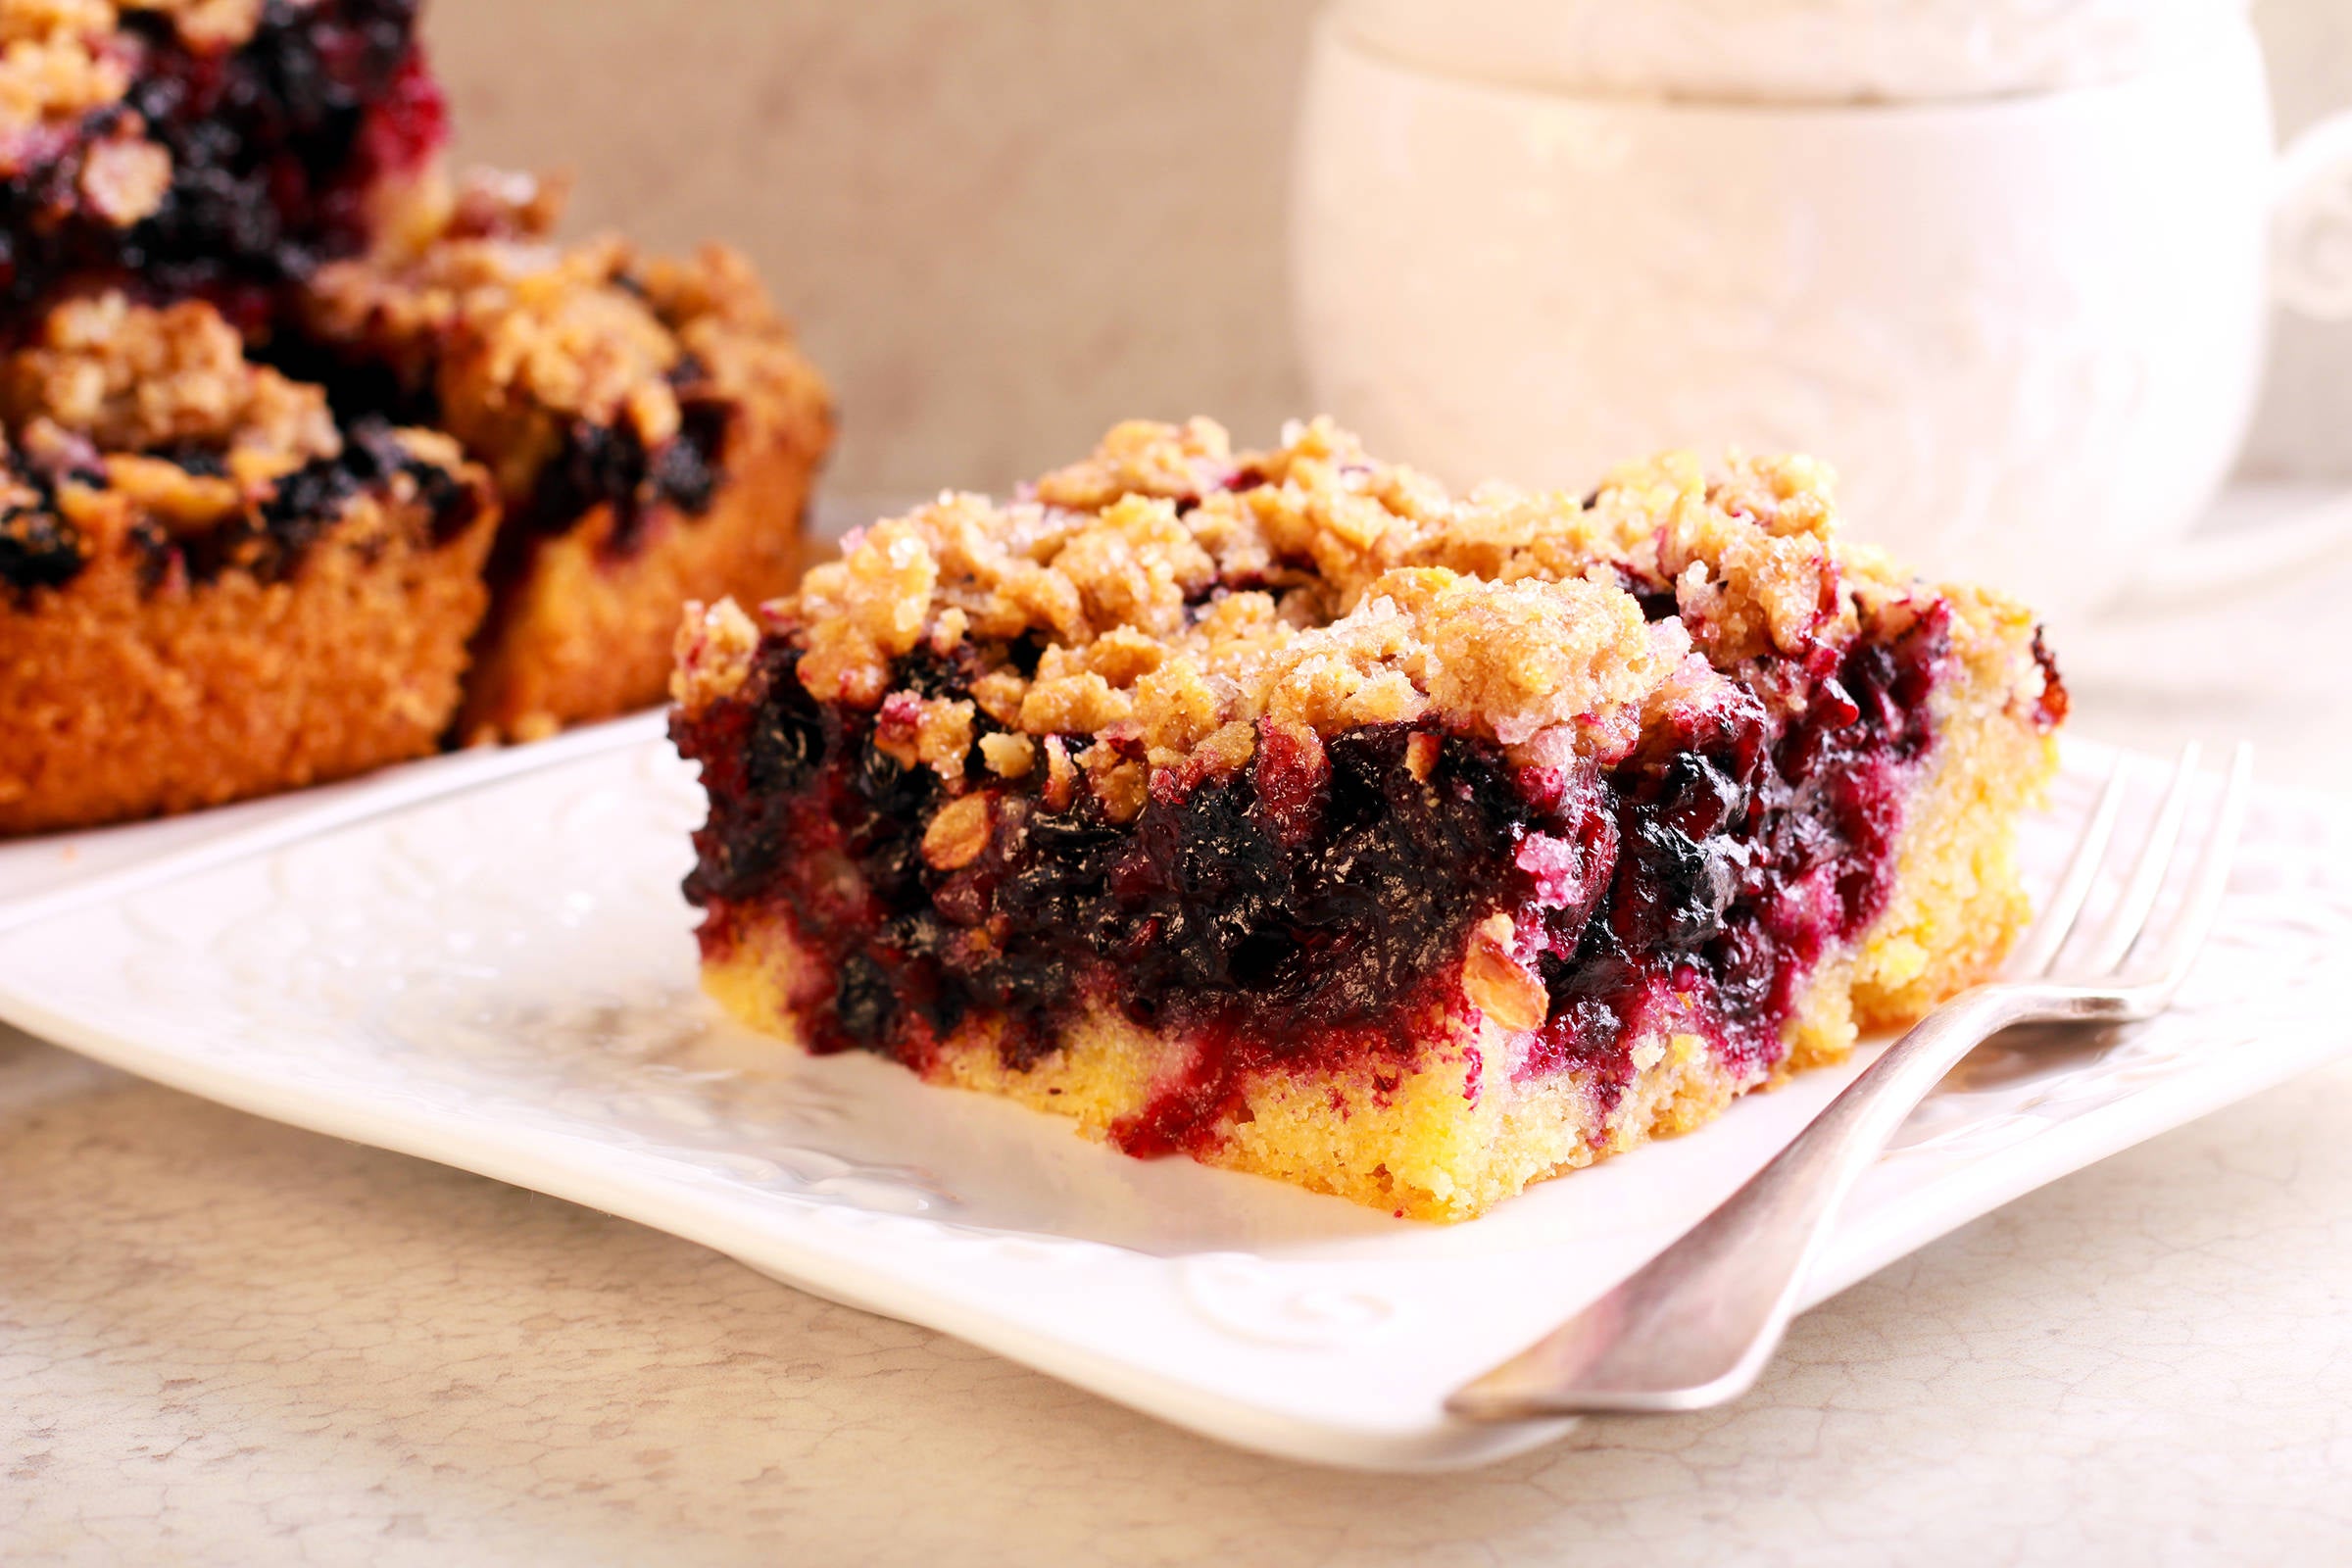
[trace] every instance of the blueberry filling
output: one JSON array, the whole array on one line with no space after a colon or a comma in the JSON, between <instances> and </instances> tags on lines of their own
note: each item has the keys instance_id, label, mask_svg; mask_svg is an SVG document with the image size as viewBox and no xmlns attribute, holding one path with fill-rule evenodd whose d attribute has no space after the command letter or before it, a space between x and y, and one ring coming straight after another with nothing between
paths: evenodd
<instances>
[{"instance_id":1,"label":"blueberry filling","mask_svg":"<svg viewBox=\"0 0 2352 1568\"><path fill-rule=\"evenodd\" d=\"M228 569L244 570L267 582L289 578L315 541L343 517L353 501L405 473L430 517L429 536L436 546L457 537L479 514L476 492L450 470L411 456L385 420L364 416L345 426L342 452L333 457L316 459L278 478L270 496L256 509L202 531L173 536L149 521L136 524L131 535L143 587L150 592L167 581L210 582ZM79 533L57 514L54 477L16 460L16 478L42 496L41 504L14 509L0 517L0 584L20 592L64 586L77 577L88 562ZM220 477L227 469L218 452L184 445L150 453L200 476ZM77 471L64 476L91 488L104 488L104 473Z\"/></svg>"},{"instance_id":2,"label":"blueberry filling","mask_svg":"<svg viewBox=\"0 0 2352 1568\"><path fill-rule=\"evenodd\" d=\"M797 678L797 650L770 637L741 692L672 725L682 754L701 762L711 810L685 892L702 908L707 956L729 952L746 920L781 915L816 970L801 1005L813 1049L877 1051L921 1066L937 1043L981 1011L1004 1021L997 1047L1009 1066L1032 1064L1081 1010L1098 1006L1200 1044L1192 1073L1112 1134L1132 1153L1200 1148L1259 1072L1368 1064L1376 1083L1408 1066L1429 1015L1463 1007L1460 968L1481 921L1505 911L1549 1000L1521 1073L1589 1069L1605 1098L1632 1078L1631 1044L1669 1009L1735 1069L1761 1071L1784 1053L1780 1032L1821 958L1862 933L1886 906L1903 795L1932 744L1927 705L1949 647L1948 612L1939 604L1898 638L1856 642L1839 657L1747 673L1750 684L1799 682L1792 703L1733 683L1725 700L1660 727L1616 766L1572 773L1516 764L1493 744L1424 724L1371 726L1330 737L1262 724L1251 760L1228 773L1160 772L1136 817L1118 823L1083 786L1063 809L1049 806L1041 777L985 781L996 797L985 846L952 870L925 861L922 837L947 793L930 769L906 767L873 747L875 715L811 701ZM902 661L895 688L956 697L981 665L968 649Z\"/></svg>"},{"instance_id":3,"label":"blueberry filling","mask_svg":"<svg viewBox=\"0 0 2352 1568\"><path fill-rule=\"evenodd\" d=\"M165 298L204 292L235 308L260 289L308 274L320 261L359 252L370 232L369 197L380 178L415 167L444 139L444 106L413 41L416 0L320 0L310 6L270 0L252 38L233 51L204 52L186 47L164 17L130 12L120 24L139 48L137 74L122 103L93 112L53 155L0 183L0 302L23 304L45 296L70 277L122 283ZM156 212L124 227L82 206L78 186L83 153L133 120L172 157L171 181Z\"/></svg>"},{"instance_id":4,"label":"blueberry filling","mask_svg":"<svg viewBox=\"0 0 2352 1568\"><path fill-rule=\"evenodd\" d=\"M541 471L534 490L513 514L516 532L528 536L563 533L597 506L610 504L614 523L604 548L610 556L627 556L640 547L659 507L671 507L692 516L707 514L717 489L730 410L725 403L681 396L679 429L672 438L650 450L632 424L575 421L566 429L562 446Z\"/></svg>"},{"instance_id":5,"label":"blueberry filling","mask_svg":"<svg viewBox=\"0 0 2352 1568\"><path fill-rule=\"evenodd\" d=\"M600 505L612 508L612 528L600 547L606 559L625 559L643 547L662 508L700 517L708 513L722 482L733 405L710 386L708 368L686 355L666 374L681 413L676 433L651 448L631 423L575 419L565 426L525 495L511 501L490 573L501 584L518 578L537 540L566 532ZM430 377L412 385L384 361L355 358L348 348L304 337L299 322L281 322L267 350L268 363L292 379L322 385L340 416L379 416L398 422L439 428L447 421ZM496 466L497 453L473 455Z\"/></svg>"},{"instance_id":6,"label":"blueberry filling","mask_svg":"<svg viewBox=\"0 0 2352 1568\"><path fill-rule=\"evenodd\" d=\"M342 451L333 457L316 459L278 479L271 496L252 514L225 526L181 540L165 542L167 572L173 557L192 582L211 581L233 566L268 582L289 578L318 539L342 519L354 502L406 473L430 516L429 537L438 545L460 534L478 513L478 501L471 488L446 469L411 456L382 419L362 418L347 425Z\"/></svg>"},{"instance_id":7,"label":"blueberry filling","mask_svg":"<svg viewBox=\"0 0 2352 1568\"><path fill-rule=\"evenodd\" d=\"M1885 909L1892 883L1903 796L1934 740L1927 706L1950 645L1949 609L1939 603L1899 638L1853 643L1831 674L1814 681L1795 716L1775 718L1772 706L1749 697L1652 737L1607 777L1621 845L1605 907L1569 944L1554 938L1539 962L1551 1005L1527 1064L1533 1072L1617 1061L1625 1037L1673 1002L1696 1016L1712 1049L1731 1066L1751 1070L1770 1066L1783 1053L1779 1027L1799 1007L1803 986L1832 948L1859 937Z\"/></svg>"},{"instance_id":8,"label":"blueberry filling","mask_svg":"<svg viewBox=\"0 0 2352 1568\"><path fill-rule=\"evenodd\" d=\"M17 591L63 586L78 574L84 561L78 533L54 512L43 508L19 506L0 514L0 582Z\"/></svg>"}]
</instances>

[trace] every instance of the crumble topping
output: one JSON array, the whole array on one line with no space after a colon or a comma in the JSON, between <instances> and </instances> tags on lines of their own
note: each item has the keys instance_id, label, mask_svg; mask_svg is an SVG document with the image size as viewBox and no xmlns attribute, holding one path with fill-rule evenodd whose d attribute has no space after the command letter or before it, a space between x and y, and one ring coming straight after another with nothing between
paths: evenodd
<instances>
[{"instance_id":1,"label":"crumble topping","mask_svg":"<svg viewBox=\"0 0 2352 1568\"><path fill-rule=\"evenodd\" d=\"M264 9L264 0L0 0L0 135L24 132L42 125L60 123L120 102L128 89L136 58L134 41L124 36L121 25L123 12L162 16L189 48L209 52L235 48L254 36Z\"/></svg>"},{"instance_id":2,"label":"crumble topping","mask_svg":"<svg viewBox=\"0 0 2352 1568\"><path fill-rule=\"evenodd\" d=\"M129 69L120 52L105 43L116 23L115 7L100 0L0 0L0 131L19 133L45 123L64 122L118 101L128 87Z\"/></svg>"},{"instance_id":3,"label":"crumble topping","mask_svg":"<svg viewBox=\"0 0 2352 1568\"><path fill-rule=\"evenodd\" d=\"M897 692L882 705L874 730L874 747L906 767L929 766L949 780L961 778L974 738L974 705L968 701L919 697Z\"/></svg>"},{"instance_id":4,"label":"crumble topping","mask_svg":"<svg viewBox=\"0 0 2352 1568\"><path fill-rule=\"evenodd\" d=\"M1036 744L1028 735L992 732L982 736L978 744L985 763L991 772L1009 780L1025 778L1035 769L1037 754Z\"/></svg>"},{"instance_id":5,"label":"crumble topping","mask_svg":"<svg viewBox=\"0 0 2352 1568\"><path fill-rule=\"evenodd\" d=\"M236 331L209 305L190 301L164 309L132 304L119 292L67 302L44 318L28 345L10 355L0 369L0 414L15 430L41 423L110 453L142 454L164 449L199 449L224 457L228 475L249 481L268 479L317 458L335 456L341 444L323 392L248 362Z\"/></svg>"},{"instance_id":6,"label":"crumble topping","mask_svg":"<svg viewBox=\"0 0 2352 1568\"><path fill-rule=\"evenodd\" d=\"M428 487L424 469L454 477L431 483L461 520L472 508L456 497L461 449L443 432L370 424L346 440L321 390L247 361L239 336L211 305L194 301L155 309L111 293L68 301L40 318L26 342L0 363L0 586L66 583L89 557L125 536L157 562L174 542L198 549L206 572L256 560L274 569L291 564L322 520L338 514L354 489L381 479L404 501Z\"/></svg>"},{"instance_id":7,"label":"crumble topping","mask_svg":"<svg viewBox=\"0 0 2352 1568\"><path fill-rule=\"evenodd\" d=\"M331 350L388 367L412 395L428 398L437 422L488 461L507 495L525 495L576 426L620 427L649 452L677 436L684 418L681 388L707 387L724 395L765 383L806 380L809 372L746 259L715 245L683 259L643 259L616 234L559 249L544 237L561 209L561 187L514 176L476 175L456 195L439 228L403 254L332 264L315 275L301 303L303 332Z\"/></svg>"},{"instance_id":8,"label":"crumble topping","mask_svg":"<svg viewBox=\"0 0 2352 1568\"><path fill-rule=\"evenodd\" d=\"M758 625L730 599L711 606L688 602L674 643L675 662L669 689L674 702L690 710L699 710L734 695L748 675L760 639Z\"/></svg>"},{"instance_id":9,"label":"crumble topping","mask_svg":"<svg viewBox=\"0 0 2352 1568\"><path fill-rule=\"evenodd\" d=\"M1838 540L1829 470L1808 459L1734 460L1715 475L1686 454L1619 469L1588 500L1486 486L1456 500L1429 477L1368 459L1354 438L1325 420L1291 428L1275 450L1236 455L1219 426L1198 418L1180 426L1132 421L1114 428L1091 458L1049 475L1007 504L959 493L850 536L840 560L811 569L797 596L764 607L770 622L803 646L798 676L814 699L882 710L884 730L903 731L929 697L891 689L899 663L920 647L945 658L968 644L979 667L964 707L1024 737L1077 736L1076 762L1094 778L1139 760L1170 767L1262 718L1328 736L1364 725L1441 715L1448 726L1549 757L1616 758L1636 739L1645 703L1767 652L1794 658L1850 639L1861 617L1913 592L1879 555ZM953 761L912 740L897 743L954 778L968 739ZM993 770L1022 755L1003 746L985 755Z\"/></svg>"},{"instance_id":10,"label":"crumble topping","mask_svg":"<svg viewBox=\"0 0 2352 1568\"><path fill-rule=\"evenodd\" d=\"M163 16L171 22L179 37L198 50L230 49L250 39L258 28L267 0L123 0L120 9Z\"/></svg>"},{"instance_id":11,"label":"crumble topping","mask_svg":"<svg viewBox=\"0 0 2352 1568\"><path fill-rule=\"evenodd\" d=\"M173 167L170 152L133 134L120 132L90 146L85 154L77 184L84 200L99 217L119 227L127 227L159 212L172 179Z\"/></svg>"}]
</instances>

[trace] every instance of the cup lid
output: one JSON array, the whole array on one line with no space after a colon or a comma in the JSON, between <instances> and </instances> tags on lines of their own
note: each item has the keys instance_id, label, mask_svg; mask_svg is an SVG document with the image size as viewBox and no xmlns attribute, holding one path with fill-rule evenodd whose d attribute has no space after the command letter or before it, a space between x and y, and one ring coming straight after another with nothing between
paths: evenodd
<instances>
[{"instance_id":1,"label":"cup lid","mask_svg":"<svg viewBox=\"0 0 2352 1568\"><path fill-rule=\"evenodd\" d=\"M1360 44L1403 64L1464 76L1563 90L1702 101L1825 104L1979 98L2083 87L2126 79L2207 44L2217 29L2242 24L2249 0L1333 0L1338 24Z\"/></svg>"}]
</instances>

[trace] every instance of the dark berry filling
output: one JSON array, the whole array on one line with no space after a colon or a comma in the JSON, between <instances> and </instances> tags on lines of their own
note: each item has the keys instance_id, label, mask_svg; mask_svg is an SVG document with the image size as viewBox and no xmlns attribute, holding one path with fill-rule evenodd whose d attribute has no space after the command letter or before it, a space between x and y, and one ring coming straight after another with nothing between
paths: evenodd
<instances>
[{"instance_id":1,"label":"dark berry filling","mask_svg":"<svg viewBox=\"0 0 2352 1568\"><path fill-rule=\"evenodd\" d=\"M1950 645L1949 609L1939 601L1905 633L1888 641L1856 641L1824 675L1807 680L1794 715L1745 690L1646 739L1608 778L1620 845L1606 906L1574 935L1551 931L1540 964L1551 1004L1526 1070L1621 1065L1627 1037L1675 1007L1680 1028L1697 1022L1720 1058L1745 1075L1771 1066L1785 1051L1779 1029L1800 1004L1802 988L1832 948L1859 937L1885 908L1890 891L1905 792L1934 740L1927 704ZM1601 1083L1622 1085L1624 1074L1603 1072Z\"/></svg>"},{"instance_id":2,"label":"dark berry filling","mask_svg":"<svg viewBox=\"0 0 2352 1568\"><path fill-rule=\"evenodd\" d=\"M2043 627L2036 625L2032 644L2032 654L2043 677L2043 690L2036 709L2036 726L2045 733L2055 729L2064 722L2070 712L2071 701L2053 655L2047 646Z\"/></svg>"},{"instance_id":3,"label":"dark berry filling","mask_svg":"<svg viewBox=\"0 0 2352 1568\"><path fill-rule=\"evenodd\" d=\"M514 580L540 539L567 532L600 505L612 509L612 528L599 549L609 559L624 559L640 550L662 508L698 517L708 513L722 483L734 404L711 386L707 367L690 355L682 358L665 375L680 408L679 427L668 439L650 447L632 423L575 419L565 426L525 496L510 503L491 570L494 582ZM269 364L293 379L322 385L340 417L383 416L399 423L440 428L447 421L431 379L413 385L382 360L358 357L349 347L305 338L298 322L280 322L263 353ZM475 453L496 467L499 453Z\"/></svg>"},{"instance_id":4,"label":"dark berry filling","mask_svg":"<svg viewBox=\"0 0 2352 1568\"><path fill-rule=\"evenodd\" d=\"M85 562L78 533L52 510L37 506L17 506L0 514L0 583L16 591L62 586L77 575Z\"/></svg>"},{"instance_id":5,"label":"dark berry filling","mask_svg":"<svg viewBox=\"0 0 2352 1568\"><path fill-rule=\"evenodd\" d=\"M473 489L449 469L413 456L397 439L390 424L377 416L362 416L347 425L342 449L335 457L317 459L279 480L271 498L261 507L254 534L267 542L262 576L282 575L320 535L363 494L381 489L397 476L408 475L430 517L429 539L438 546L461 534L479 514L479 499ZM199 566L194 575L208 574Z\"/></svg>"},{"instance_id":6,"label":"dark berry filling","mask_svg":"<svg viewBox=\"0 0 2352 1568\"><path fill-rule=\"evenodd\" d=\"M650 450L633 425L574 421L565 432L563 444L541 471L531 496L512 514L516 531L529 536L564 533L596 507L609 504L613 510L613 526L604 548L614 557L631 554L644 542L648 526L662 506L696 516L708 512L720 482L720 462L731 413L726 403L693 395L702 370L689 361L670 376L680 393L680 425L675 435Z\"/></svg>"},{"instance_id":7,"label":"dark berry filling","mask_svg":"<svg viewBox=\"0 0 2352 1568\"><path fill-rule=\"evenodd\" d=\"M362 417L345 426L343 449L336 457L316 459L278 479L269 500L245 514L205 531L175 536L144 520L132 532L143 584L150 590L170 581L206 583L234 568L271 582L289 577L313 544L344 515L353 501L405 473L430 516L429 537L437 546L459 535L479 514L476 492L450 470L412 456L381 418ZM12 454L13 476L42 499L0 515L0 584L19 592L69 584L88 563L82 539L58 514L55 489L63 481L103 490L105 473L95 466L60 472L44 470ZM206 448L181 447L146 454L175 463L192 473L218 477L227 471L220 455Z\"/></svg>"},{"instance_id":8,"label":"dark berry filling","mask_svg":"<svg viewBox=\"0 0 2352 1568\"><path fill-rule=\"evenodd\" d=\"M939 1042L976 1013L1003 1020L999 1051L1016 1068L1036 1060L1082 1009L1098 1006L1200 1044L1192 1075L1113 1133L1121 1147L1142 1154L1199 1147L1260 1072L1365 1065L1375 1080L1409 1067L1428 1019L1465 1006L1459 974L1477 926L1499 909L1515 920L1519 958L1539 970L1550 1003L1522 1073L1591 1068L1610 1093L1632 1077L1631 1046L1670 1006L1742 1075L1770 1066L1807 977L1835 945L1857 938L1886 906L1904 793L1932 741L1927 702L1949 647L1948 612L1938 604L1902 636L1798 665L1760 666L1706 709L1683 713L1613 768L1575 773L1515 764L1494 745L1425 724L1374 726L1330 737L1263 724L1250 761L1223 774L1161 769L1139 815L1116 823L1084 788L1060 810L1048 804L1041 777L987 783L997 795L985 847L949 870L925 860L922 838L947 793L930 769L905 767L874 747L876 715L812 702L797 679L797 650L771 637L742 691L672 727L683 755L702 763L711 810L685 892L705 911L705 953L729 952L745 920L781 915L818 971L797 1004L816 1051L878 1051L921 1067ZM897 689L960 696L977 666L968 650L956 660L919 653L897 669Z\"/></svg>"},{"instance_id":9,"label":"dark berry filling","mask_svg":"<svg viewBox=\"0 0 2352 1568\"><path fill-rule=\"evenodd\" d=\"M135 78L122 103L92 113L64 144L0 184L0 301L22 304L46 296L67 280L115 283L166 299L200 292L243 317L258 318L262 291L363 248L371 233L370 198L382 179L413 170L445 139L444 104L413 38L417 0L271 0L251 40L225 53L190 50L162 16L129 12L121 24L136 51ZM78 186L84 152L133 121L172 157L172 179L158 211L125 227L83 206Z\"/></svg>"}]
</instances>

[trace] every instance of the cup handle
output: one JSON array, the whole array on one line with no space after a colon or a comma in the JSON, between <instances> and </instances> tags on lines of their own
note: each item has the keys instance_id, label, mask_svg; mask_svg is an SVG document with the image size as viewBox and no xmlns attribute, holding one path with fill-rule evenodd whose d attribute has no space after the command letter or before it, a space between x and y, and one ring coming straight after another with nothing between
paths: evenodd
<instances>
[{"instance_id":1,"label":"cup handle","mask_svg":"<svg viewBox=\"0 0 2352 1568\"><path fill-rule=\"evenodd\" d=\"M2272 201L2271 288L2276 302L2308 318L2328 321L2352 320L2352 110L2329 117L2301 132L2278 161ZM2118 610L2161 610L2217 593L2236 593L2277 581L2286 574L2352 556L2352 490L2247 532L2180 541L2142 563Z\"/></svg>"},{"instance_id":2,"label":"cup handle","mask_svg":"<svg viewBox=\"0 0 2352 1568\"><path fill-rule=\"evenodd\" d=\"M2352 110L2331 116L2305 130L2290 143L2278 162L2273 199L2271 286L2276 300L2296 312L2321 320L2352 320Z\"/></svg>"}]
</instances>

